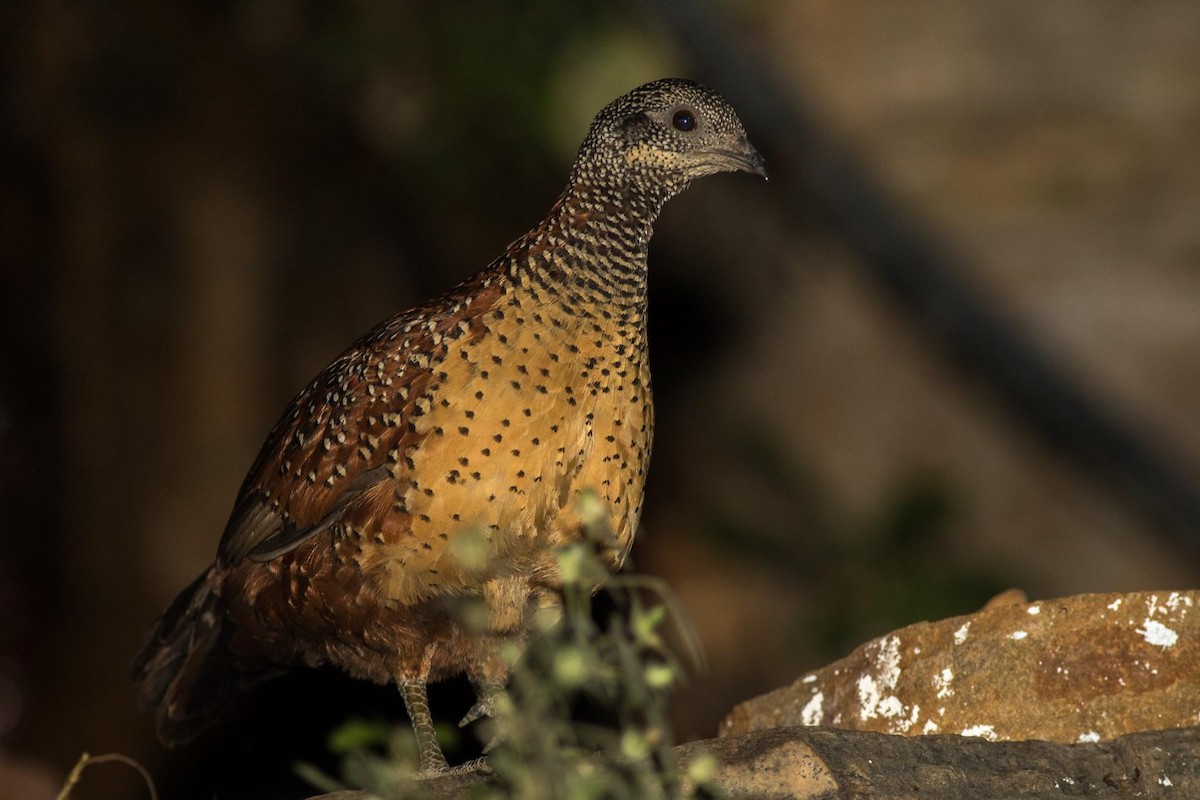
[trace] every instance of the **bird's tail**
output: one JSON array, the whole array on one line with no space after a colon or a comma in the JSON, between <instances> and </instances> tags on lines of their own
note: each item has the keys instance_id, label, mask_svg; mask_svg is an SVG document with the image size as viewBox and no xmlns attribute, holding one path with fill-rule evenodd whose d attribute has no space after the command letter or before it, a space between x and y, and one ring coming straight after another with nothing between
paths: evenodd
<instances>
[{"instance_id":1,"label":"bird's tail","mask_svg":"<svg viewBox=\"0 0 1200 800\"><path fill-rule=\"evenodd\" d=\"M132 667L133 678L140 685L139 705L155 712L157 734L163 743L170 746L186 743L216 719L226 709L239 682L238 673L226 650L229 631L224 619L219 590L220 578L214 565L198 577L167 608L147 637Z\"/></svg>"}]
</instances>

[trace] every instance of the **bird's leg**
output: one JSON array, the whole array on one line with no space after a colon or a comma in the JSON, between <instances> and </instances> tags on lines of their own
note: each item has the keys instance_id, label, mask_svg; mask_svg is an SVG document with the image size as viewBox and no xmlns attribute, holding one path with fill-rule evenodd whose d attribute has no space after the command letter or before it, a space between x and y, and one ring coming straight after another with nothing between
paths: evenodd
<instances>
[{"instance_id":1,"label":"bird's leg","mask_svg":"<svg viewBox=\"0 0 1200 800\"><path fill-rule=\"evenodd\" d=\"M449 767L437 741L435 728L428 704L425 679L419 678L407 678L399 681L408 714L412 723L418 747L420 770L422 774L443 772Z\"/></svg>"},{"instance_id":2,"label":"bird's leg","mask_svg":"<svg viewBox=\"0 0 1200 800\"><path fill-rule=\"evenodd\" d=\"M403 696L407 712L414 730L418 747L420 774L427 775L443 773L448 770L448 764L437 740L435 727L429 707L426 688L435 646L430 646L423 657L420 674L416 676L404 676L397 680Z\"/></svg>"},{"instance_id":3,"label":"bird's leg","mask_svg":"<svg viewBox=\"0 0 1200 800\"><path fill-rule=\"evenodd\" d=\"M483 586L482 600L488 613L487 631L477 639L474 665L467 670L476 695L476 702L458 724L463 727L484 717L493 717L496 698L507 682L509 668L499 651L503 642L520 636L528 624L529 598L531 591L528 576L507 575L489 580Z\"/></svg>"},{"instance_id":4,"label":"bird's leg","mask_svg":"<svg viewBox=\"0 0 1200 800\"><path fill-rule=\"evenodd\" d=\"M500 654L502 637L485 637L478 645L475 664L466 671L475 691L476 701L459 724L461 728L484 717L495 718L497 700L504 694L509 675L509 667ZM498 725L493 725L491 739L484 746L483 751L486 755L500 742L503 734Z\"/></svg>"},{"instance_id":5,"label":"bird's leg","mask_svg":"<svg viewBox=\"0 0 1200 800\"><path fill-rule=\"evenodd\" d=\"M459 727L464 727L475 721L487 717L494 717L496 697L505 690L502 682L479 675L471 674L470 679L475 691L476 701L459 723Z\"/></svg>"}]
</instances>

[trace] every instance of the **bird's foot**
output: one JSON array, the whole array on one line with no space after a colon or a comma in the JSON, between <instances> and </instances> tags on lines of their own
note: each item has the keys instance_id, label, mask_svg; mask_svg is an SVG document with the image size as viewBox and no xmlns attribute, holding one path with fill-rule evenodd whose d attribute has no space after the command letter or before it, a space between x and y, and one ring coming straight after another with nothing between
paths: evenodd
<instances>
[{"instance_id":1,"label":"bird's foot","mask_svg":"<svg viewBox=\"0 0 1200 800\"><path fill-rule=\"evenodd\" d=\"M464 727L480 719L494 716L495 706L495 697L494 693L482 693L474 704L458 724L459 727Z\"/></svg>"},{"instance_id":2,"label":"bird's foot","mask_svg":"<svg viewBox=\"0 0 1200 800\"><path fill-rule=\"evenodd\" d=\"M486 757L481 757L464 763L455 767L449 769L450 774L468 774L489 775L494 772Z\"/></svg>"},{"instance_id":3,"label":"bird's foot","mask_svg":"<svg viewBox=\"0 0 1200 800\"><path fill-rule=\"evenodd\" d=\"M478 700L459 723L459 727L464 727L479 719L494 717L495 703L493 694L485 700ZM491 752L501 741L501 736L497 732L485 745L482 751L485 755Z\"/></svg>"},{"instance_id":4,"label":"bird's foot","mask_svg":"<svg viewBox=\"0 0 1200 800\"><path fill-rule=\"evenodd\" d=\"M422 780L459 775L489 775L493 773L492 768L485 757L481 757L450 768L445 762L428 767L422 766L417 775L418 779Z\"/></svg>"},{"instance_id":5,"label":"bird's foot","mask_svg":"<svg viewBox=\"0 0 1200 800\"><path fill-rule=\"evenodd\" d=\"M450 769L447 762L441 752L439 747L435 753L427 750L420 753L418 777L422 779L447 774L449 773Z\"/></svg>"}]
</instances>

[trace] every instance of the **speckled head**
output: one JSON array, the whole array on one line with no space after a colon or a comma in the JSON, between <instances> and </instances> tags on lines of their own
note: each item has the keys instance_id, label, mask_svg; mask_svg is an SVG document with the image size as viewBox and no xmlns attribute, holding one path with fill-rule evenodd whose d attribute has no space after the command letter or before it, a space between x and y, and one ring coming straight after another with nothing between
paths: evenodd
<instances>
[{"instance_id":1,"label":"speckled head","mask_svg":"<svg viewBox=\"0 0 1200 800\"><path fill-rule=\"evenodd\" d=\"M742 124L728 102L719 93L688 79L669 78L646 83L610 103L597 115L578 155L572 175L573 180L596 184L601 183L665 199L681 191L695 178L726 171L746 171L766 176L764 159L749 143Z\"/></svg>"}]
</instances>

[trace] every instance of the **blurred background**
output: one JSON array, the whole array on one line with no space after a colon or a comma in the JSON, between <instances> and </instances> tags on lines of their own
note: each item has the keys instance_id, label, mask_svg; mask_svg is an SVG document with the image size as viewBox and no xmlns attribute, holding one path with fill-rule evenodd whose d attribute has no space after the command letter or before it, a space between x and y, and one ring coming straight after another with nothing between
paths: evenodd
<instances>
[{"instance_id":1,"label":"blurred background","mask_svg":"<svg viewBox=\"0 0 1200 800\"><path fill-rule=\"evenodd\" d=\"M362 331L481 268L550 207L594 112L630 87L667 74L695 76L728 95L773 169L770 183L729 175L703 180L665 208L651 250L651 337L659 426L635 568L667 579L693 618L710 664L674 701L679 738L710 736L731 706L843 655L865 639L912 622L970 612L1008 586L1039 596L1196 586L1200 509L1200 5L1190 2L906 2L475 2L239 0L229 3L16 1L0 11L0 797L48 797L81 752L119 751L143 761L167 798L304 797L292 760L328 764L324 734L349 714L402 720L398 693L318 671L290 676L252 692L234 719L188 749L164 752L136 705L127 666L155 615L212 557L238 485L268 430L293 394ZM134 773L102 765L74 793L75 800L141 797ZM435 714L456 720L470 702L454 681L433 694Z\"/></svg>"}]
</instances>

